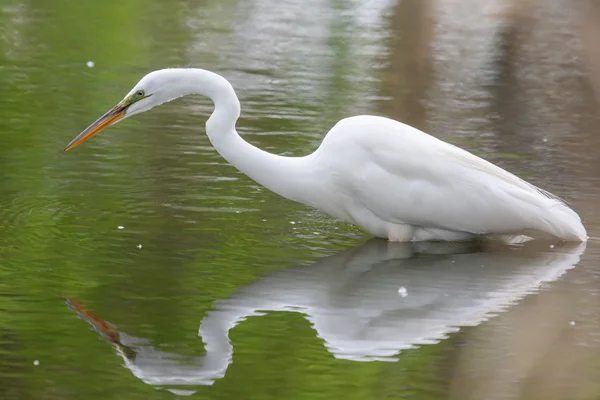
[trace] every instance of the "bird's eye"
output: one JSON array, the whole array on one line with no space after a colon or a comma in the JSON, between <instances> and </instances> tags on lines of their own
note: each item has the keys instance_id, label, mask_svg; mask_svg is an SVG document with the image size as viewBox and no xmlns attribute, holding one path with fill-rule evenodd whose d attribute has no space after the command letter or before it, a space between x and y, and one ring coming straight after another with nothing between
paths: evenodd
<instances>
[{"instance_id":1,"label":"bird's eye","mask_svg":"<svg viewBox=\"0 0 600 400\"><path fill-rule=\"evenodd\" d=\"M143 90L139 90L136 92L136 96L140 98L143 97L144 97L144 92Z\"/></svg>"}]
</instances>

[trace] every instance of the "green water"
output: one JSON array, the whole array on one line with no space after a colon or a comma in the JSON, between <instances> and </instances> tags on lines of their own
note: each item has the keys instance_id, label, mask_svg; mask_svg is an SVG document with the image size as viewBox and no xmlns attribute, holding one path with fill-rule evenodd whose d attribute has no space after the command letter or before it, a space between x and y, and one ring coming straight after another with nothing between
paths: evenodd
<instances>
[{"instance_id":1,"label":"green water","mask_svg":"<svg viewBox=\"0 0 600 400\"><path fill-rule=\"evenodd\" d=\"M0 399L169 399L187 396L200 399L596 399L600 393L600 245L600 159L598 62L594 52L599 14L592 2L577 8L566 0L556 0L542 9L499 1L488 7L469 6L457 0L423 1L156 1L3 1L0 8ZM459 245L396 245L370 239L358 229L271 193L228 165L210 145L203 128L212 106L208 99L187 97L121 123L66 154L61 150L81 130L116 103L147 71L172 66L197 66L218 72L233 82L243 107L237 130L251 143L280 155L302 155L314 150L328 129L341 118L366 112L400 119L475 152L567 199L582 217L592 239L584 247L537 245L493 249Z\"/></svg>"}]
</instances>

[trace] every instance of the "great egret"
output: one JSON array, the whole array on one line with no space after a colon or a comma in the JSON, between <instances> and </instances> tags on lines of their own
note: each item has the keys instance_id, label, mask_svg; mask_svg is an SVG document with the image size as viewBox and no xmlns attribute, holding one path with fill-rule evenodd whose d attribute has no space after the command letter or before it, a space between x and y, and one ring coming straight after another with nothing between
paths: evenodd
<instances>
[{"instance_id":1,"label":"great egret","mask_svg":"<svg viewBox=\"0 0 600 400\"><path fill-rule=\"evenodd\" d=\"M285 157L268 153L248 143L237 134L235 126L240 113L240 103L231 84L223 77L207 70L174 68L154 71L144 76L123 100L83 131L66 147L65 151L75 147L116 122L182 96L198 93L211 98L216 108L206 123L206 132L213 146L227 161L254 180L281 196L317 208L334 217L358 225L375 237L387 238L391 241L468 240L480 235L505 234L551 235L567 241L586 241L587 235L578 215L557 197L470 153L393 119L366 115L347 118L340 121L329 131L316 151L304 157Z\"/></svg>"}]
</instances>

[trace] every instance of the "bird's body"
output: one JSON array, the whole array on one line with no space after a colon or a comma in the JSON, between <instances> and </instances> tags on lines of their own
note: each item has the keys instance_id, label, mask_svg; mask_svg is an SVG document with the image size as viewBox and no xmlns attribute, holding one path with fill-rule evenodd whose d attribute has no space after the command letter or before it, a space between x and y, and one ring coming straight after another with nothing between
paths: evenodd
<instances>
[{"instance_id":1,"label":"bird's body","mask_svg":"<svg viewBox=\"0 0 600 400\"><path fill-rule=\"evenodd\" d=\"M342 120L329 132L316 152L311 156L323 186L325 200L312 205L346 221L355 223L373 235L396 241L441 240L461 240L484 234L501 234L542 232L568 240L581 240L587 236L578 216L560 200L500 168L468 152L395 120L373 116L358 116Z\"/></svg>"},{"instance_id":2,"label":"bird's body","mask_svg":"<svg viewBox=\"0 0 600 400\"><path fill-rule=\"evenodd\" d=\"M236 132L235 125L240 113L240 104L232 86L221 76L202 69L168 69L153 72L144 77L121 102L71 142L67 149L74 147L109 125L125 117L148 110L157 105L188 94L200 94L211 97L216 107L206 124L206 131L212 144L225 159L254 180L282 196L319 209L332 216L357 225L372 235L394 241L467 240L480 235L511 234L551 235L565 240L586 241L587 235L578 215L559 199L510 173L468 152L400 122L386 118L366 115L343 119L331 129L315 153L302 157L283 157L265 152L244 141Z\"/></svg>"}]
</instances>

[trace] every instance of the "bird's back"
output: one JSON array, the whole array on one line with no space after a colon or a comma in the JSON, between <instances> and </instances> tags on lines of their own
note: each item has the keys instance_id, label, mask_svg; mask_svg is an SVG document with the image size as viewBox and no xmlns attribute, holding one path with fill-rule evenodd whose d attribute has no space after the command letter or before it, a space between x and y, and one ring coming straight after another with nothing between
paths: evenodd
<instances>
[{"instance_id":1,"label":"bird's back","mask_svg":"<svg viewBox=\"0 0 600 400\"><path fill-rule=\"evenodd\" d=\"M532 185L507 171L466 151L398 121L374 116L358 116L341 120L328 134L315 154L321 163L325 164L333 189L339 192L350 214L363 207L384 222L442 229L476 234L513 233L535 230L543 232L568 240L586 240L587 234L578 215L557 197Z\"/></svg>"}]
</instances>

